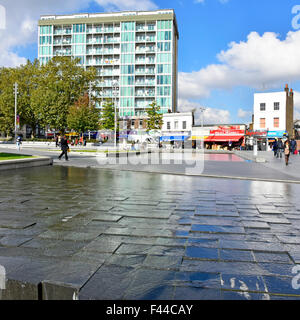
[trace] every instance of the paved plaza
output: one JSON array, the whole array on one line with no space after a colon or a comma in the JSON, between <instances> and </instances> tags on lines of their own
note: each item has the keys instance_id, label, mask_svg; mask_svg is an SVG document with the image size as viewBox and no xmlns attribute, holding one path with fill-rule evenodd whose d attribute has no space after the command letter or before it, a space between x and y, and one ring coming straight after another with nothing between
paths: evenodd
<instances>
[{"instance_id":1,"label":"paved plaza","mask_svg":"<svg viewBox=\"0 0 300 320\"><path fill-rule=\"evenodd\" d=\"M1 172L0 212L0 265L5 267L7 280L6 289L0 292L2 299L61 299L140 300L144 299L163 300L189 299L193 300L252 299L257 300L300 299L297 278L297 265L300 261L300 184L223 179L164 174L104 170L100 169L68 167L56 166Z\"/></svg>"}]
</instances>

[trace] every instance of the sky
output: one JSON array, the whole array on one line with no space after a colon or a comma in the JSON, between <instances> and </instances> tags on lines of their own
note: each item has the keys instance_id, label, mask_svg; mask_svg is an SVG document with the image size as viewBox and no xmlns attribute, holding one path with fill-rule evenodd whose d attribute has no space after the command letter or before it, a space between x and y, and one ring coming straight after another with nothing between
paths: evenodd
<instances>
[{"instance_id":1,"label":"sky","mask_svg":"<svg viewBox=\"0 0 300 320\"><path fill-rule=\"evenodd\" d=\"M0 0L0 66L9 67L18 65L37 58L37 23L40 15L51 14L68 14L84 12L107 12L129 10L141 10L174 9L179 29L178 84L179 88L178 107L180 112L196 109L196 119L200 117L200 107L205 107L204 118L205 123L250 123L253 107L253 94L257 92L282 91L287 83L295 92L295 118L300 119L300 0L156 0L4 0Z\"/></svg>"}]
</instances>

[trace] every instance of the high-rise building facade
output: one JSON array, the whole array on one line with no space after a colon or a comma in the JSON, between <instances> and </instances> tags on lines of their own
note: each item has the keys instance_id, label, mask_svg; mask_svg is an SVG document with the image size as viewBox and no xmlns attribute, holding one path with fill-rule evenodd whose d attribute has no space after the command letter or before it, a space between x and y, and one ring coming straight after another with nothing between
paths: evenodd
<instances>
[{"instance_id":1,"label":"high-rise building facade","mask_svg":"<svg viewBox=\"0 0 300 320\"><path fill-rule=\"evenodd\" d=\"M107 98L114 99L118 106L120 117L143 116L147 107L155 100L164 113L177 111L178 78L177 73L177 52L179 35L174 10L158 10L156 11L149 11L85 14L42 16L39 21L39 37L38 56L41 63L46 63L54 56L70 56L80 58L80 64L85 68L95 67L97 71L97 85L100 89L99 91L101 104Z\"/></svg>"}]
</instances>

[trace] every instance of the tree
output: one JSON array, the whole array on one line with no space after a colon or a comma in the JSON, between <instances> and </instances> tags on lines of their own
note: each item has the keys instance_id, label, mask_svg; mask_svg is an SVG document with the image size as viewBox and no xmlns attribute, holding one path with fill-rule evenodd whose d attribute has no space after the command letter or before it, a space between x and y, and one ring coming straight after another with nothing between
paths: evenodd
<instances>
[{"instance_id":1,"label":"tree","mask_svg":"<svg viewBox=\"0 0 300 320\"><path fill-rule=\"evenodd\" d=\"M154 130L159 130L162 128L163 122L163 116L160 112L160 106L157 105L156 101L153 101L147 110L148 119L146 121L146 125L147 131Z\"/></svg>"},{"instance_id":2,"label":"tree","mask_svg":"<svg viewBox=\"0 0 300 320\"><path fill-rule=\"evenodd\" d=\"M25 124L31 127L32 131L32 137L34 137L36 128L39 123L39 120L34 112L33 108L31 106L31 97L32 91L36 88L38 79L40 75L40 64L37 59L32 63L28 60L26 64L19 67L15 69L16 77L16 81L18 84L18 107L17 112L20 117L20 124L21 126Z\"/></svg>"},{"instance_id":3,"label":"tree","mask_svg":"<svg viewBox=\"0 0 300 320\"><path fill-rule=\"evenodd\" d=\"M89 86L89 83L95 81L96 73L94 67L86 71L79 64L80 60L68 57L55 57L45 65L41 66L40 75L36 87L33 91L31 97L31 104L35 115L41 125L57 129L63 132L67 126L67 119L69 111L69 107L75 104L79 97L84 94Z\"/></svg>"},{"instance_id":4,"label":"tree","mask_svg":"<svg viewBox=\"0 0 300 320\"><path fill-rule=\"evenodd\" d=\"M79 97L79 99L69 109L69 113L67 119L68 128L77 131L75 132L83 133L89 130L93 131L98 129L99 125L99 116L100 110L95 107L93 103L89 104L89 98L88 93L84 95Z\"/></svg>"},{"instance_id":5,"label":"tree","mask_svg":"<svg viewBox=\"0 0 300 320\"><path fill-rule=\"evenodd\" d=\"M14 91L13 86L16 80L15 73L13 68L2 68L0 71L0 131L4 132L8 136L14 131L15 121L15 104Z\"/></svg>"},{"instance_id":6,"label":"tree","mask_svg":"<svg viewBox=\"0 0 300 320\"><path fill-rule=\"evenodd\" d=\"M107 99L104 104L102 108L101 113L100 127L101 129L110 130L114 130L115 126L115 107L113 102L111 99Z\"/></svg>"}]
</instances>

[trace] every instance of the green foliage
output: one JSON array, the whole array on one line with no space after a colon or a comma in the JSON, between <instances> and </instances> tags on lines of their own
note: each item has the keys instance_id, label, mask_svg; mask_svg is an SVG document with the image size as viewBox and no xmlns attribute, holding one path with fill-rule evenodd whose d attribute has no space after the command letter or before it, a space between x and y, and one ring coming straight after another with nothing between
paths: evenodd
<instances>
[{"instance_id":1,"label":"green foliage","mask_svg":"<svg viewBox=\"0 0 300 320\"><path fill-rule=\"evenodd\" d=\"M100 111L94 105L89 103L89 97L86 93L84 96L79 97L78 101L76 101L74 105L69 108L69 113L67 119L68 128L76 131L81 133L85 132L89 130L93 131L98 129L99 125L99 115Z\"/></svg>"},{"instance_id":2,"label":"green foliage","mask_svg":"<svg viewBox=\"0 0 300 320\"><path fill-rule=\"evenodd\" d=\"M15 70L11 68L2 68L0 71L0 131L6 133L8 137L8 135L13 132L14 128L15 116L15 106L14 108L15 103L13 86L16 79Z\"/></svg>"},{"instance_id":3,"label":"green foliage","mask_svg":"<svg viewBox=\"0 0 300 320\"><path fill-rule=\"evenodd\" d=\"M156 101L153 101L150 105L147 111L148 118L146 122L147 131L154 130L159 130L162 128L163 122L163 116L160 112L160 106L157 105Z\"/></svg>"},{"instance_id":4,"label":"green foliage","mask_svg":"<svg viewBox=\"0 0 300 320\"><path fill-rule=\"evenodd\" d=\"M102 108L101 113L100 128L106 130L114 130L115 126L115 108L114 103L111 99L107 99L104 104Z\"/></svg>"},{"instance_id":5,"label":"green foliage","mask_svg":"<svg viewBox=\"0 0 300 320\"><path fill-rule=\"evenodd\" d=\"M37 125L44 128L48 127L64 132L67 126L67 120L70 106L74 105L78 98L88 90L90 82L94 83L96 76L96 70L91 68L86 72L79 64L79 59L67 57L55 57L45 65L41 65L37 59L33 62L27 61L26 64L16 68L4 68L0 69L0 131L4 132L8 135L14 131L15 113L15 101L13 85L16 81L18 84L18 98L17 113L20 117L20 126L26 124L31 126L33 132ZM92 90L96 90L95 85L93 85Z\"/></svg>"},{"instance_id":6,"label":"green foliage","mask_svg":"<svg viewBox=\"0 0 300 320\"><path fill-rule=\"evenodd\" d=\"M47 63L47 65L41 67L40 75L38 79L36 88L32 93L32 108L39 121L42 126L48 126L59 130L64 131L67 126L67 120L69 109L87 89L90 81L94 81L96 74L94 69L90 69L86 71L78 64L79 60L67 57L55 57Z\"/></svg>"}]
</instances>

